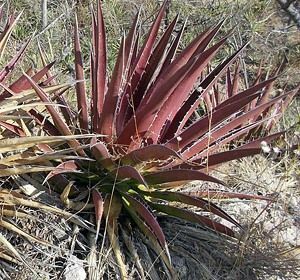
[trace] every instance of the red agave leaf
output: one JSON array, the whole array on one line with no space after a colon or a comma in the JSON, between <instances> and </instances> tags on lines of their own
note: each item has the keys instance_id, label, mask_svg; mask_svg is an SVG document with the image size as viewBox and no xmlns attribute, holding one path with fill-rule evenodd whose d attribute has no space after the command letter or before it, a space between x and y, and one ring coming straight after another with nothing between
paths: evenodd
<instances>
[{"instance_id":1,"label":"red agave leaf","mask_svg":"<svg viewBox=\"0 0 300 280\"><path fill-rule=\"evenodd\" d=\"M62 163L55 167L55 169L48 174L44 181L45 182L47 181L53 177L60 174L67 173L80 173L80 169L76 163L76 161L75 160L71 160Z\"/></svg>"},{"instance_id":2,"label":"red agave leaf","mask_svg":"<svg viewBox=\"0 0 300 280\"><path fill-rule=\"evenodd\" d=\"M72 133L61 117L52 105L45 105L45 106L53 119L55 123L57 128L62 135L73 135ZM51 102L47 95L30 77L25 74L24 74L42 101L46 103L51 103ZM72 147L76 149L80 147L80 143L75 139L73 139L68 141L68 142L71 148ZM85 154L83 150L78 150L78 153L83 156L85 155Z\"/></svg>"},{"instance_id":3,"label":"red agave leaf","mask_svg":"<svg viewBox=\"0 0 300 280\"><path fill-rule=\"evenodd\" d=\"M183 50L180 54L169 66L165 68L157 79L155 83L148 91L146 95L142 100L138 110L136 113L136 119L138 120L143 119L145 112L150 112L150 109L155 110L156 106L158 109L162 103L167 99L169 95L179 82L183 78L187 71L195 61L194 53L201 44L208 34L213 31L209 29L201 34L189 44L189 46ZM129 144L130 137L135 134L136 129L135 124L135 119L131 118L124 129L123 124L125 123L121 121L117 126L118 135L120 135L118 141L120 143L124 143ZM151 99L151 103L152 101L150 108L145 109L144 107ZM160 95L165 92L164 96Z\"/></svg>"},{"instance_id":4,"label":"red agave leaf","mask_svg":"<svg viewBox=\"0 0 300 280\"><path fill-rule=\"evenodd\" d=\"M161 184L170 182L181 181L190 181L197 180L208 181L220 184L224 185L223 184L223 182L213 177L201 172L195 171L197 170L183 169L172 169L174 170L169 170L161 171L150 174L144 175L144 177L145 181L149 184Z\"/></svg>"},{"instance_id":5,"label":"red agave leaf","mask_svg":"<svg viewBox=\"0 0 300 280\"><path fill-rule=\"evenodd\" d=\"M104 201L101 195L98 190L94 189L92 192L92 196L93 202L95 206L95 210L96 222L99 223L100 223L103 215L103 211Z\"/></svg>"},{"instance_id":6,"label":"red agave leaf","mask_svg":"<svg viewBox=\"0 0 300 280\"><path fill-rule=\"evenodd\" d=\"M204 168L209 167L222 163L233 160L238 159L245 157L252 156L261 152L261 148L245 148L241 149L237 149L229 151L221 152L216 154L210 155L209 156L207 159L207 163L206 163L201 167Z\"/></svg>"},{"instance_id":7,"label":"red agave leaf","mask_svg":"<svg viewBox=\"0 0 300 280\"><path fill-rule=\"evenodd\" d=\"M127 124L118 139L118 142L124 144L129 144L132 140L132 135L141 136L147 131L157 112L160 108L163 103L166 102L169 97L176 88L184 78L187 74L189 70L193 67L197 60L197 57L194 57L185 64L172 76L170 76L168 80L164 80L164 83L159 83L155 91L150 89L150 93L152 97L147 104L143 105L145 106L140 105L135 115ZM164 76L168 74L167 73L162 75ZM140 144L136 141L138 146ZM139 133L141 135L135 135ZM143 102L146 98L141 101Z\"/></svg>"},{"instance_id":8,"label":"red agave leaf","mask_svg":"<svg viewBox=\"0 0 300 280\"><path fill-rule=\"evenodd\" d=\"M287 131L283 131L276 133L264 137L258 138L260 139L255 140L243 145L244 146L239 147L238 150L245 149L256 149L261 147L261 143L264 141L268 143L268 144L284 135L286 132Z\"/></svg>"},{"instance_id":9,"label":"red agave leaf","mask_svg":"<svg viewBox=\"0 0 300 280\"><path fill-rule=\"evenodd\" d=\"M262 141L269 143L285 134L285 131L277 133L264 137L258 139L244 145L236 149L232 150L209 155L209 157L201 158L193 160L191 164L187 163L181 164L173 168L190 168L194 170L201 169L209 167L216 165L233 160L239 159L245 157L252 156L261 153L261 145ZM208 159L206 163L203 163L204 159Z\"/></svg>"},{"instance_id":10,"label":"red agave leaf","mask_svg":"<svg viewBox=\"0 0 300 280\"><path fill-rule=\"evenodd\" d=\"M142 203L136 198L131 195L121 192L122 196L124 196L126 200L128 200L132 207L145 222L149 227L155 235L155 236L159 241L160 245L164 248L168 247L167 246L166 240L163 232L160 226L152 212Z\"/></svg>"},{"instance_id":11,"label":"red agave leaf","mask_svg":"<svg viewBox=\"0 0 300 280\"><path fill-rule=\"evenodd\" d=\"M23 129L17 126L6 122L0 121L0 126L1 126L12 132L17 135L23 137L21 136L26 136L26 135L23 130Z\"/></svg>"},{"instance_id":12,"label":"red agave leaf","mask_svg":"<svg viewBox=\"0 0 300 280\"><path fill-rule=\"evenodd\" d=\"M169 48L168 52L161 68L161 73L158 75L161 75L163 71L164 72L174 59L175 56L178 49L179 44L186 26L186 20L182 25L180 30L177 33L176 37Z\"/></svg>"},{"instance_id":13,"label":"red agave leaf","mask_svg":"<svg viewBox=\"0 0 300 280\"><path fill-rule=\"evenodd\" d=\"M95 56L93 65L94 67L92 70L93 75L92 77L93 83L95 87L92 92L92 117L93 131L99 133L100 129L99 125L101 112L103 111L104 98L106 90L106 67L107 63L106 42L105 28L102 10L100 1L97 1L97 19L93 18L93 54L91 54Z\"/></svg>"},{"instance_id":14,"label":"red agave leaf","mask_svg":"<svg viewBox=\"0 0 300 280\"><path fill-rule=\"evenodd\" d=\"M125 48L124 49L125 40L123 36L119 51L118 56L109 86L105 97L103 109L100 122L100 130L102 134L107 135L106 141L109 142L113 141L116 135L116 131L115 122L117 106L118 102L118 98L121 91L121 87L125 68L124 62Z\"/></svg>"},{"instance_id":15,"label":"red agave leaf","mask_svg":"<svg viewBox=\"0 0 300 280\"><path fill-rule=\"evenodd\" d=\"M283 97L278 97L267 103L257 107L252 110L230 120L225 124L218 129L211 131L209 135L207 135L195 143L181 154L186 159L190 158L193 156L198 154L211 144L217 141L219 146L224 145L224 143L227 143L232 140L232 137L236 138L242 133L246 133L255 126L255 127L265 121L265 120L258 122L254 122L253 124L238 131L232 131L237 127L245 123L256 115L259 114ZM229 134L230 140L225 137ZM218 141L218 140L222 138L222 142ZM227 139L226 142L223 140Z\"/></svg>"},{"instance_id":16,"label":"red agave leaf","mask_svg":"<svg viewBox=\"0 0 300 280\"><path fill-rule=\"evenodd\" d=\"M180 132L186 124L189 119L198 107L201 101L203 96L206 96L209 91L215 84L219 78L223 75L225 71L236 59L246 46L245 44L236 52L223 62L217 66L214 70L210 72L208 76L201 82L199 86L199 90L195 90L190 96L184 104L179 108L177 113L173 121L168 128L168 129L164 138L169 139L175 135L173 134Z\"/></svg>"},{"instance_id":17,"label":"red agave leaf","mask_svg":"<svg viewBox=\"0 0 300 280\"><path fill-rule=\"evenodd\" d=\"M146 186L147 186L147 183L143 177L137 169L131 166L127 165L123 166L121 166L116 169L112 171L112 174L116 174L119 179L133 179L140 183Z\"/></svg>"},{"instance_id":18,"label":"red agave leaf","mask_svg":"<svg viewBox=\"0 0 300 280\"><path fill-rule=\"evenodd\" d=\"M25 75L23 75L9 87L13 92L18 93L22 91L27 90L31 88L31 85ZM39 71L34 75L32 76L32 80L35 80L33 81L38 82L42 77L46 75L52 66L54 65L55 61L53 61Z\"/></svg>"},{"instance_id":19,"label":"red agave leaf","mask_svg":"<svg viewBox=\"0 0 300 280\"><path fill-rule=\"evenodd\" d=\"M184 148L192 142L196 140L209 130L213 128L217 124L224 120L231 115L237 112L252 100L257 97L259 93L253 94L249 96L246 95L239 98L241 99L235 102L236 103L229 104L223 108L219 108L220 105L216 107L216 109L210 114L205 116L191 125L185 129L178 135L169 141L166 145L171 148L176 149L174 148L180 149ZM236 95L231 98L237 97Z\"/></svg>"},{"instance_id":20,"label":"red agave leaf","mask_svg":"<svg viewBox=\"0 0 300 280\"><path fill-rule=\"evenodd\" d=\"M80 43L79 36L78 26L77 15L75 15L74 41L75 62L75 66L76 80L78 81L76 84L77 104L79 115L79 121L81 129L83 129L86 133L88 130L88 119L87 102L85 85L84 78L84 74L82 56Z\"/></svg>"},{"instance_id":21,"label":"red agave leaf","mask_svg":"<svg viewBox=\"0 0 300 280\"><path fill-rule=\"evenodd\" d=\"M30 38L22 47L19 51L11 60L7 65L3 67L3 69L0 73L0 82L4 82L3 81L7 76L14 68L18 61L21 59L25 52L28 46L31 41L32 38Z\"/></svg>"},{"instance_id":22,"label":"red agave leaf","mask_svg":"<svg viewBox=\"0 0 300 280\"><path fill-rule=\"evenodd\" d=\"M228 80L228 90L227 95L228 93L228 98L229 98L234 95L237 94L238 91L239 77L240 64L238 60L234 71L233 77L231 80L230 76L230 72L228 73L230 80L230 84Z\"/></svg>"},{"instance_id":23,"label":"red agave leaf","mask_svg":"<svg viewBox=\"0 0 300 280\"><path fill-rule=\"evenodd\" d=\"M112 161L111 156L104 143L103 143L99 141L97 142L96 138L92 138L91 143L91 150L94 157L102 166L109 170L113 169L115 166L114 162Z\"/></svg>"},{"instance_id":24,"label":"red agave leaf","mask_svg":"<svg viewBox=\"0 0 300 280\"><path fill-rule=\"evenodd\" d=\"M162 106L157 113L156 117L151 124L148 129L148 134L144 137L148 138L148 137L152 139L155 144L160 136L160 132L163 126L167 120L172 121L177 112L178 108L180 108L190 93L204 68L205 68L212 58L217 52L221 46L226 42L226 37L210 48L200 54L192 68L186 73L185 77Z\"/></svg>"},{"instance_id":25,"label":"red agave leaf","mask_svg":"<svg viewBox=\"0 0 300 280\"><path fill-rule=\"evenodd\" d=\"M60 133L56 127L56 126L51 123L47 118L46 116L45 116L33 109L32 109L27 113L32 117L33 117L38 124L42 127L45 132L52 136L59 135L60 135Z\"/></svg>"},{"instance_id":26,"label":"red agave leaf","mask_svg":"<svg viewBox=\"0 0 300 280\"><path fill-rule=\"evenodd\" d=\"M204 39L209 38L213 38L220 26L218 25L212 29L210 28L206 30L200 34L181 52L168 67L164 68L164 72L160 76L155 84L155 86L151 89L152 91L156 90L163 85L165 81L170 79L178 70L188 63L188 61L192 59L196 54L196 56L200 53L199 50L204 49L206 49L205 48L209 42ZM152 94L149 93L147 98L144 101L144 103L148 103L151 98L153 98Z\"/></svg>"},{"instance_id":27,"label":"red agave leaf","mask_svg":"<svg viewBox=\"0 0 300 280\"><path fill-rule=\"evenodd\" d=\"M129 199L128 201L124 195L122 198L125 206L130 215L140 229L147 237L150 240L153 247L152 248L163 260L169 269L172 271L172 267L169 253L167 245L165 241L164 234L160 234L161 229L158 223L157 227L157 222L155 218L151 212L141 203L138 204L134 202L140 202L135 199L135 201L132 199L133 204L130 204ZM137 212L133 206L133 205L137 205L137 208L140 208L141 212ZM147 215L148 220L144 219Z\"/></svg>"},{"instance_id":28,"label":"red agave leaf","mask_svg":"<svg viewBox=\"0 0 300 280\"><path fill-rule=\"evenodd\" d=\"M167 0L165 0L162 5L158 14L150 30L142 48L141 49L136 60L135 66L132 75L129 79L129 81L121 97L120 104L119 112L117 116L117 131L121 131L124 126L125 122L127 121L126 117L126 113L128 109L133 94L142 77L151 54L152 53L154 44L156 40L160 25L163 17L167 2Z\"/></svg>"},{"instance_id":29,"label":"red agave leaf","mask_svg":"<svg viewBox=\"0 0 300 280\"><path fill-rule=\"evenodd\" d=\"M134 19L125 41L125 47L124 64L127 71L127 75L131 75L133 70L132 68L134 67L134 62L136 58L138 46L138 33L137 28L139 20L140 14L140 10L139 10Z\"/></svg>"},{"instance_id":30,"label":"red agave leaf","mask_svg":"<svg viewBox=\"0 0 300 280\"><path fill-rule=\"evenodd\" d=\"M143 163L154 160L166 160L171 157L174 157L179 158L179 155L173 150L166 147L162 145L150 145L133 151L127 154L123 157L121 158L121 162L124 164L138 164Z\"/></svg>"},{"instance_id":31,"label":"red agave leaf","mask_svg":"<svg viewBox=\"0 0 300 280\"><path fill-rule=\"evenodd\" d=\"M137 89L133 97L133 102L134 108L137 108L145 94L148 87L154 75L158 70L160 66L159 65L162 61L162 59L165 53L171 36L177 22L178 16L176 16L174 20L171 23L163 34L152 53L150 57L140 81L137 87ZM131 112L132 114L132 109Z\"/></svg>"}]
</instances>

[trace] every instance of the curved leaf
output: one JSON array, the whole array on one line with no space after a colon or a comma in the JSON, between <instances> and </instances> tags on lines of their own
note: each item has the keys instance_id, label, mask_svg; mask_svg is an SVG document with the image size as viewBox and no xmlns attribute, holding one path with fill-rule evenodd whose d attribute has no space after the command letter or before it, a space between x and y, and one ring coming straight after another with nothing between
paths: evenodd
<instances>
[{"instance_id":1,"label":"curved leaf","mask_svg":"<svg viewBox=\"0 0 300 280\"><path fill-rule=\"evenodd\" d=\"M79 166L77 165L75 160L71 160L64 162L55 167L47 176L44 181L44 183L49 180L53 177L59 174L68 173L81 173Z\"/></svg>"},{"instance_id":2,"label":"curved leaf","mask_svg":"<svg viewBox=\"0 0 300 280\"><path fill-rule=\"evenodd\" d=\"M112 174L116 174L119 179L133 179L142 184L146 186L147 186L147 183L143 177L138 170L131 166L127 165L128 166L121 166L117 168L118 169L112 171Z\"/></svg>"},{"instance_id":3,"label":"curved leaf","mask_svg":"<svg viewBox=\"0 0 300 280\"><path fill-rule=\"evenodd\" d=\"M126 198L123 197L123 202L127 210L132 218L140 229L147 237L151 242L153 249L157 254L159 256L160 256L171 272L173 269L168 252L165 252L164 249L168 247L164 248L158 241L157 237L153 231L149 226L134 209Z\"/></svg>"},{"instance_id":4,"label":"curved leaf","mask_svg":"<svg viewBox=\"0 0 300 280\"><path fill-rule=\"evenodd\" d=\"M163 232L160 226L152 212L142 203L136 198L129 194L122 192L122 196L127 200L126 204L134 210L142 219L149 227L154 234L155 236L158 240L161 246L165 249L168 256L169 256L169 254L167 244L164 233Z\"/></svg>"},{"instance_id":5,"label":"curved leaf","mask_svg":"<svg viewBox=\"0 0 300 280\"><path fill-rule=\"evenodd\" d=\"M208 218L187 210L181 209L173 206L155 203L149 202L149 205L153 208L160 212L183 219L184 220L200 224L208 227L216 231L230 236L234 236L234 232L229 228L224 225L223 225Z\"/></svg>"},{"instance_id":6,"label":"curved leaf","mask_svg":"<svg viewBox=\"0 0 300 280\"><path fill-rule=\"evenodd\" d=\"M175 169L173 170L169 170L161 171L150 174L145 175L144 177L145 181L149 184L159 184L177 181L190 181L197 180L208 181L216 183L221 184L223 185L224 183L217 179L204 173L195 170L183 169Z\"/></svg>"},{"instance_id":7,"label":"curved leaf","mask_svg":"<svg viewBox=\"0 0 300 280\"><path fill-rule=\"evenodd\" d=\"M201 208L206 211L210 212L226 220L239 227L240 228L242 228L240 224L231 217L225 212L213 203L197 197L193 197L189 195L183 193L167 191L153 191L151 192L144 192L142 193L148 195L151 197L159 198L164 200L171 201L181 202L182 203L195 206Z\"/></svg>"},{"instance_id":8,"label":"curved leaf","mask_svg":"<svg viewBox=\"0 0 300 280\"><path fill-rule=\"evenodd\" d=\"M121 162L126 165L131 164L138 164L143 163L154 160L166 160L172 157L176 158L180 158L180 156L173 150L162 145L149 145L133 151L127 154L121 158Z\"/></svg>"}]
</instances>

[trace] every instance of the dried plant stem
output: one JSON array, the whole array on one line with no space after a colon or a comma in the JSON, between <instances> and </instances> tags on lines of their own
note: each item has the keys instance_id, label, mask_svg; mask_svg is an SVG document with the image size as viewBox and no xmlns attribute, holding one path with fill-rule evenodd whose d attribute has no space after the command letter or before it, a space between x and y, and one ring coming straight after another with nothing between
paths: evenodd
<instances>
[{"instance_id":1,"label":"dried plant stem","mask_svg":"<svg viewBox=\"0 0 300 280\"><path fill-rule=\"evenodd\" d=\"M42 0L41 2L42 18L42 27L44 28L46 27L48 22L47 15L47 0Z\"/></svg>"}]
</instances>

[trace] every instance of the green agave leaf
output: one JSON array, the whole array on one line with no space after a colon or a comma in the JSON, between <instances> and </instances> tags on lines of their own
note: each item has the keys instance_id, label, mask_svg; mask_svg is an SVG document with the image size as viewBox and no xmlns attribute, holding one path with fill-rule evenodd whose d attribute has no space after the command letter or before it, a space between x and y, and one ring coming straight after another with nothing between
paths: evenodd
<instances>
[{"instance_id":1,"label":"green agave leaf","mask_svg":"<svg viewBox=\"0 0 300 280\"><path fill-rule=\"evenodd\" d=\"M171 272L174 271L171 263L170 256L168 251L166 242L162 231L154 216L144 205L140 203L135 199L131 197L133 199L128 199L128 195L122 197L123 203L126 209L129 213L132 218L140 229L147 237L150 241L152 245L154 250L158 256L160 256ZM135 206L139 207L138 211L135 210ZM157 234L163 239L159 240ZM147 216L148 220L145 220Z\"/></svg>"},{"instance_id":2,"label":"green agave leaf","mask_svg":"<svg viewBox=\"0 0 300 280\"><path fill-rule=\"evenodd\" d=\"M155 209L160 212L176 217L192 222L207 226L218 232L231 236L234 236L234 232L229 228L225 226L206 217L202 216L190 211L178 208L173 206L149 202L148 204L154 209Z\"/></svg>"},{"instance_id":3,"label":"green agave leaf","mask_svg":"<svg viewBox=\"0 0 300 280\"><path fill-rule=\"evenodd\" d=\"M151 192L143 192L143 194L148 196L151 197L162 199L168 201L173 201L180 202L186 204L195 206L219 216L220 217L226 220L239 227L240 228L242 228L242 226L225 212L213 203L197 197L193 197L189 195L183 193L167 191L153 191Z\"/></svg>"}]
</instances>

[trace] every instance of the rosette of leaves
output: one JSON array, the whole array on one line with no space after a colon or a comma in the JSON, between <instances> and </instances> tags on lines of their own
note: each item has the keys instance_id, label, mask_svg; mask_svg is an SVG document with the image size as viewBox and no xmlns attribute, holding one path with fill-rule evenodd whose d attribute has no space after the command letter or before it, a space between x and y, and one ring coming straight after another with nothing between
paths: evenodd
<instances>
[{"instance_id":1,"label":"rosette of leaves","mask_svg":"<svg viewBox=\"0 0 300 280\"><path fill-rule=\"evenodd\" d=\"M176 192L176 187L190 181L200 180L224 184L207 173L211 167L232 160L260 153L260 141L272 142L284 133L262 135L259 131L269 131L273 121L280 115L296 93L298 89L272 97L274 82L282 67L278 67L270 78L265 79L261 72L250 87L245 87L242 82L238 65L239 56L246 45L215 66L214 58L225 43L230 34L218 40L214 40L221 26L222 22L206 30L192 41L187 47L179 51L180 42L185 26L176 31L177 16L164 31L160 29L167 1L162 6L143 43L140 42L139 13L135 18L127 36L122 38L114 69L110 77L107 70L107 52L105 28L101 5L99 0L96 11L92 15L92 49L90 59L90 87L86 86L78 28L76 22L74 39L77 105L77 110L73 110L61 94L51 95L31 77L24 75L49 113L43 116L45 122L39 125L49 137L66 137L67 146L38 145L41 161L52 169L45 180L59 179L61 198L69 209L79 210L94 206L98 233L104 221L123 279L127 276L118 241L118 223L123 223L119 217L129 216L149 240L153 249L162 259L170 271L174 274L165 236L156 218L156 213L162 213L204 225L223 234L234 236L234 230L207 216L187 210L186 206L196 207L230 222L233 226L241 228L238 222L213 203L203 198L212 196L250 198L250 195L210 191L193 196L183 192ZM85 134L94 135L91 141L86 139ZM38 116L31 115L36 121L43 113L37 112ZM15 134L23 137L20 126ZM225 144L229 144L230 149L224 150ZM245 143L237 145L235 139Z\"/></svg>"}]
</instances>

